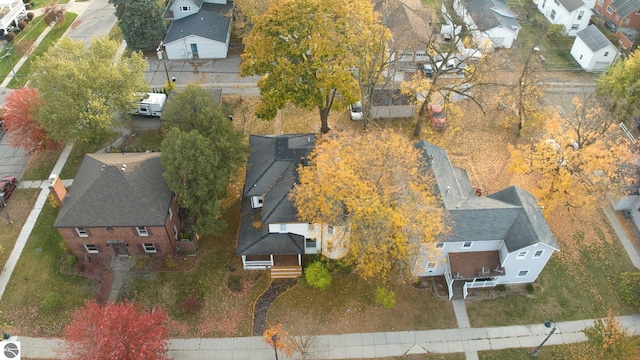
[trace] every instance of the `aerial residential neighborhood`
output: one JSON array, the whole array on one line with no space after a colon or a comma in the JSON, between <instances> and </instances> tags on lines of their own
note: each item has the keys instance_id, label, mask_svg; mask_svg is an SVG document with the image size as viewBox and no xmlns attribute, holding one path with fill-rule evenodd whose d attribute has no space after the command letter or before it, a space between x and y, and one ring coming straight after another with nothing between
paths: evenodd
<instances>
[{"instance_id":1,"label":"aerial residential neighborhood","mask_svg":"<svg viewBox=\"0 0 640 360\"><path fill-rule=\"evenodd\" d=\"M0 1L0 184L0 345L5 359L526 359L635 359L640 357L640 167L637 138L640 134L639 0L396 0L374 1L132 0Z\"/></svg>"}]
</instances>

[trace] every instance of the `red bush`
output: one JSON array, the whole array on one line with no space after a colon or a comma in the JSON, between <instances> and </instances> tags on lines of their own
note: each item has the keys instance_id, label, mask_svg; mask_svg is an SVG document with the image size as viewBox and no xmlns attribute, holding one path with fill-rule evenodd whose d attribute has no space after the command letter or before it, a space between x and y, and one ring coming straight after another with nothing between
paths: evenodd
<instances>
[{"instance_id":1,"label":"red bush","mask_svg":"<svg viewBox=\"0 0 640 360\"><path fill-rule=\"evenodd\" d=\"M35 15L33 12L28 12L27 15L27 19L30 21L34 19Z\"/></svg>"},{"instance_id":2,"label":"red bush","mask_svg":"<svg viewBox=\"0 0 640 360\"><path fill-rule=\"evenodd\" d=\"M15 39L16 35L15 33L11 32L7 34L5 38L7 42L10 42Z\"/></svg>"},{"instance_id":3,"label":"red bush","mask_svg":"<svg viewBox=\"0 0 640 360\"><path fill-rule=\"evenodd\" d=\"M21 31L22 30L27 27L27 22L23 20L22 20L18 22L18 27Z\"/></svg>"}]
</instances>

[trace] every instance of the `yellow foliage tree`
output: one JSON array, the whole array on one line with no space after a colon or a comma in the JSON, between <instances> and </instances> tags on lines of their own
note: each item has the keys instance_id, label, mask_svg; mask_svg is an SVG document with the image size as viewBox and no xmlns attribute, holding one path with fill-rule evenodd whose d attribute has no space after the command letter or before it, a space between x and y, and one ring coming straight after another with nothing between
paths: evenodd
<instances>
[{"instance_id":1,"label":"yellow foliage tree","mask_svg":"<svg viewBox=\"0 0 640 360\"><path fill-rule=\"evenodd\" d=\"M637 336L624 327L619 320L615 317L610 308L606 319L596 319L593 326L584 330L584 332L589 342L594 349L599 359L610 360L625 360L638 359L640 356L640 346Z\"/></svg>"},{"instance_id":2,"label":"yellow foliage tree","mask_svg":"<svg viewBox=\"0 0 640 360\"><path fill-rule=\"evenodd\" d=\"M532 192L547 209L565 207L569 209L586 208L594 208L609 193L626 193L634 178L632 163L632 144L608 115L602 107L596 105L588 107L583 99L573 98L573 113L565 118L557 114L547 121L544 135L538 139L532 138L530 143L526 143L510 148L512 159L510 170L517 173L532 173L539 176L537 187Z\"/></svg>"},{"instance_id":3,"label":"yellow foliage tree","mask_svg":"<svg viewBox=\"0 0 640 360\"><path fill-rule=\"evenodd\" d=\"M343 133L338 136L322 138L309 158L309 166L299 167L300 183L293 190L292 195L300 220L311 223L320 223L344 226L350 230L346 260L353 265L363 278L385 281L394 276L411 277L421 245L433 242L446 233L445 212L434 193L434 178L424 170L424 160L410 140L389 130L382 132L370 132L356 136Z\"/></svg>"}]
</instances>

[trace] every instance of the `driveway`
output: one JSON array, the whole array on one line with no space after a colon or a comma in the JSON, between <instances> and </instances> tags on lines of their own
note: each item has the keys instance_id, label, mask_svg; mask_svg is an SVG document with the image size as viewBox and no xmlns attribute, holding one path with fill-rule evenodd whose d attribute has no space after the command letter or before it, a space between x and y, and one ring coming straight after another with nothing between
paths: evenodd
<instances>
[{"instance_id":1,"label":"driveway","mask_svg":"<svg viewBox=\"0 0 640 360\"><path fill-rule=\"evenodd\" d=\"M29 159L22 148L14 148L9 145L8 140L10 135L8 132L0 141L0 177L10 175L20 179L23 171L26 166Z\"/></svg>"}]
</instances>

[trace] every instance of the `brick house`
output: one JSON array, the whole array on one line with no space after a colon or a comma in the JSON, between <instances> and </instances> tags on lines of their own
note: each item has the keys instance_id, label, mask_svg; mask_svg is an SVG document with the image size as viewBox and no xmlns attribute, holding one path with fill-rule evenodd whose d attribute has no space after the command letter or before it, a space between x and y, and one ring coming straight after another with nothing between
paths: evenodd
<instances>
[{"instance_id":1,"label":"brick house","mask_svg":"<svg viewBox=\"0 0 640 360\"><path fill-rule=\"evenodd\" d=\"M640 31L640 0L597 0L595 4L595 9L599 11L603 16L615 24L617 28L616 34L621 44L626 50L632 47L634 40L638 35L638 31Z\"/></svg>"},{"instance_id":2,"label":"brick house","mask_svg":"<svg viewBox=\"0 0 640 360\"><path fill-rule=\"evenodd\" d=\"M104 255L111 256L123 256L144 254L161 255L172 253L179 249L186 250L195 250L192 242L180 242L181 223L178 213L179 208L175 196L168 187L162 176L163 170L160 161L160 153L135 153L113 154L106 153L86 155L68 192L58 178L54 178L50 188L61 206L54 226L59 232L75 257L88 259Z\"/></svg>"}]
</instances>

